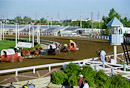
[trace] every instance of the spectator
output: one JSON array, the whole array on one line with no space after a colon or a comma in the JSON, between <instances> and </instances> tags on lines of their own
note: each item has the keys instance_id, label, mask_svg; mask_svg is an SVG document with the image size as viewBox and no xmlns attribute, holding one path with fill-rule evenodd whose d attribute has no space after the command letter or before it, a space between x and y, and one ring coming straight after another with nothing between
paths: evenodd
<instances>
[{"instance_id":1,"label":"spectator","mask_svg":"<svg viewBox=\"0 0 130 88\"><path fill-rule=\"evenodd\" d=\"M105 62L105 58L106 52L102 49L100 53L100 55L102 62Z\"/></svg>"},{"instance_id":2,"label":"spectator","mask_svg":"<svg viewBox=\"0 0 130 88\"><path fill-rule=\"evenodd\" d=\"M78 84L79 88L83 88L83 83L84 81L82 73L80 76L79 74L80 78Z\"/></svg>"},{"instance_id":3,"label":"spectator","mask_svg":"<svg viewBox=\"0 0 130 88\"><path fill-rule=\"evenodd\" d=\"M89 88L89 85L87 81L85 81L83 88Z\"/></svg>"},{"instance_id":4,"label":"spectator","mask_svg":"<svg viewBox=\"0 0 130 88\"><path fill-rule=\"evenodd\" d=\"M105 64L105 58L106 52L102 49L100 53L100 55L102 62L103 68L105 68L104 62Z\"/></svg>"}]
</instances>

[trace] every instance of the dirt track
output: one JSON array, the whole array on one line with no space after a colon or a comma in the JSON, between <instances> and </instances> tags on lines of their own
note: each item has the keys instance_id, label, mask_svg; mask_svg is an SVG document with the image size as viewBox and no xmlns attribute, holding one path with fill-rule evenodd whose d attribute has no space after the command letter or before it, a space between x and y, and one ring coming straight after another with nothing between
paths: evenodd
<instances>
[{"instance_id":1,"label":"dirt track","mask_svg":"<svg viewBox=\"0 0 130 88\"><path fill-rule=\"evenodd\" d=\"M13 63L9 62L0 62L0 70L4 69L8 69L15 68L24 67L36 65L40 65L52 63L62 62L76 60L85 59L93 57L97 57L98 55L96 53L97 50L101 50L102 48L106 51L107 55L113 54L113 46L111 46L109 45L107 40L91 39L86 38L82 38L76 37L77 38L69 37L56 37L52 36L54 37L41 37L41 39L45 40L49 40L58 42L63 44L65 43L69 44L69 40L71 39L75 41L76 42L77 42L79 49L78 51L67 53L61 53L54 56L43 55L43 56L36 59L24 59L23 62L19 62L17 61ZM121 47L118 47L118 52L123 52Z\"/></svg>"}]
</instances>

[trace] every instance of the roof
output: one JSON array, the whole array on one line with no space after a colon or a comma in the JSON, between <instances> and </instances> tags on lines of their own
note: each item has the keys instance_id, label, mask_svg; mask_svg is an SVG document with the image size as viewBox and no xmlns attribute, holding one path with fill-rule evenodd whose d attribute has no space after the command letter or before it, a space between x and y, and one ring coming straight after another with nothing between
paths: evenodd
<instances>
[{"instance_id":1,"label":"roof","mask_svg":"<svg viewBox=\"0 0 130 88\"><path fill-rule=\"evenodd\" d=\"M115 16L107 25L107 26L111 26L112 28L112 26L116 27L119 26L123 26L123 25Z\"/></svg>"}]
</instances>

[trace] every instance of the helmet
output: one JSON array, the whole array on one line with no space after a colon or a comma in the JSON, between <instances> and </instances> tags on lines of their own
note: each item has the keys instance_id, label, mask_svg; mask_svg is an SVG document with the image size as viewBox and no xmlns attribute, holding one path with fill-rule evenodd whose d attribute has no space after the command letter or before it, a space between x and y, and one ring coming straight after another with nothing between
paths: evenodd
<instances>
[{"instance_id":1,"label":"helmet","mask_svg":"<svg viewBox=\"0 0 130 88\"><path fill-rule=\"evenodd\" d=\"M70 40L70 43L74 41Z\"/></svg>"}]
</instances>

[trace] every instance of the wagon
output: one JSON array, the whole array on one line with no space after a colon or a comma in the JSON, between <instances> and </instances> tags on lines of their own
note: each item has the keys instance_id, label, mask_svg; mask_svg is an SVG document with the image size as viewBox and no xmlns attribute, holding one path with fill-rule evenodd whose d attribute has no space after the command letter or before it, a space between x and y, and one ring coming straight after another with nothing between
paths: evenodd
<instances>
[{"instance_id":1,"label":"wagon","mask_svg":"<svg viewBox=\"0 0 130 88\"><path fill-rule=\"evenodd\" d=\"M17 52L16 53L14 49L3 49L1 52L1 61L6 61L15 62L17 60L19 60L21 63L23 59L22 58L21 53Z\"/></svg>"}]
</instances>

